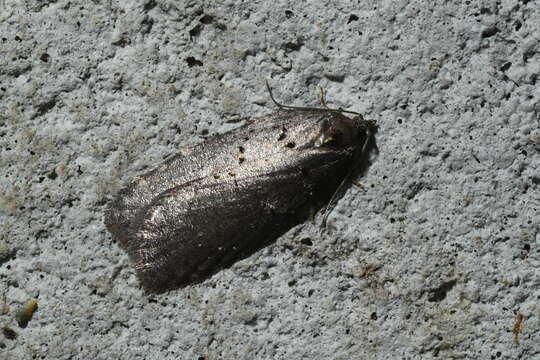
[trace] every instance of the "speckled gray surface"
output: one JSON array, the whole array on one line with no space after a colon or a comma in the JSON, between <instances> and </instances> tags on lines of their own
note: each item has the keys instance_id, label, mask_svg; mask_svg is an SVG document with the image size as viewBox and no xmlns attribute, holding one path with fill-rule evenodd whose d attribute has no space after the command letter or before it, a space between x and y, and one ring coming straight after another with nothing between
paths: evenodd
<instances>
[{"instance_id":1,"label":"speckled gray surface","mask_svg":"<svg viewBox=\"0 0 540 360\"><path fill-rule=\"evenodd\" d=\"M0 359L540 359L540 103L540 4L536 1L445 1L363 1L359 2L203 1L0 1L0 258ZM319 236L317 225L309 222L290 231L275 243L198 285L151 297L142 292L126 254L112 241L103 224L103 206L127 179L181 147L239 126L241 117L267 114L274 110L263 85L266 78L272 79L278 97L285 103L316 105L319 85L327 89L329 105L358 111L379 122L378 152L367 174L345 194L330 217L329 230ZM18 326L14 315L27 299L36 299L39 307L25 329Z\"/></svg>"}]
</instances>

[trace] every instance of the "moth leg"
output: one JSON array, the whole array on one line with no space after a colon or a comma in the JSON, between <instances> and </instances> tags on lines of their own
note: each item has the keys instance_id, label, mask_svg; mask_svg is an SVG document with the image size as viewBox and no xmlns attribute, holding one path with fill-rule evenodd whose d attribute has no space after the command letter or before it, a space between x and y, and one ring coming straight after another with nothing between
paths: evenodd
<instances>
[{"instance_id":1,"label":"moth leg","mask_svg":"<svg viewBox=\"0 0 540 360\"><path fill-rule=\"evenodd\" d=\"M332 197L328 203L324 211L322 220L321 225L321 229L327 228L326 227L328 217L331 212L334 208L337 203L343 192L346 188L349 180L349 178L351 175L352 171L349 171L349 174L345 177L336 190L332 196Z\"/></svg>"},{"instance_id":2,"label":"moth leg","mask_svg":"<svg viewBox=\"0 0 540 360\"><path fill-rule=\"evenodd\" d=\"M366 137L363 145L362 148L360 156L362 156L366 152L369 141L373 138L374 134L375 131L376 133L377 126L375 121L373 120L363 120L363 117L361 117L361 120L365 131L365 135Z\"/></svg>"},{"instance_id":3,"label":"moth leg","mask_svg":"<svg viewBox=\"0 0 540 360\"><path fill-rule=\"evenodd\" d=\"M319 209L318 209L315 207L310 207L308 210L308 218L312 225L316 225L317 221L316 217Z\"/></svg>"},{"instance_id":4,"label":"moth leg","mask_svg":"<svg viewBox=\"0 0 540 360\"><path fill-rule=\"evenodd\" d=\"M325 96L325 92L324 88L320 87L319 86L320 92L320 103L322 108L329 109L326 103Z\"/></svg>"}]
</instances>

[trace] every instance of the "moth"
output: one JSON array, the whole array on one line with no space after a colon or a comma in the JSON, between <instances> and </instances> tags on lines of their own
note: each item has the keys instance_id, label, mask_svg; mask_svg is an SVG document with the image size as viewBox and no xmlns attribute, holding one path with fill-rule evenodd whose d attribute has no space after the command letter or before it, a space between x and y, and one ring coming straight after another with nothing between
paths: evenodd
<instances>
[{"instance_id":1,"label":"moth","mask_svg":"<svg viewBox=\"0 0 540 360\"><path fill-rule=\"evenodd\" d=\"M162 292L198 282L269 244L286 231L305 220L311 214L326 204L328 210L337 200L337 196L353 174L359 160L363 158L376 128L375 122L366 120L358 113L337 109L328 109L321 96L322 108L297 107L282 105L276 101L267 82L269 95L280 110L268 115L246 120L244 125L227 133L214 136L182 153L178 152L150 171L132 179L107 206L105 218L106 227L129 255L144 289L150 292ZM347 113L355 115L348 118Z\"/></svg>"}]
</instances>

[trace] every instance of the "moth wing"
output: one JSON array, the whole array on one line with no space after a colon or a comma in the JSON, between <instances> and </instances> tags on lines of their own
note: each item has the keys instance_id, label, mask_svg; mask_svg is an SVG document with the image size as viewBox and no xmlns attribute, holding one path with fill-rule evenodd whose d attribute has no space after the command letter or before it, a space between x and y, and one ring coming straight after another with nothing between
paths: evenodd
<instances>
[{"instance_id":1,"label":"moth wing","mask_svg":"<svg viewBox=\"0 0 540 360\"><path fill-rule=\"evenodd\" d=\"M229 168L237 164L238 150L235 146L236 138L251 130L256 125L261 126L254 119L248 122L236 131L221 135L215 135L209 140L184 149L175 154L151 170L134 178L120 190L106 210L105 223L109 230L119 241L124 246L128 241L126 229L132 220L137 217L140 211L152 203L160 194L183 184L190 184L208 176L225 168ZM220 154L211 158L211 154Z\"/></svg>"},{"instance_id":2,"label":"moth wing","mask_svg":"<svg viewBox=\"0 0 540 360\"><path fill-rule=\"evenodd\" d=\"M159 291L202 280L222 268L250 254L260 248L303 219L305 215L301 209L311 196L311 191L303 180L301 171L278 174L250 176L234 181L218 181L207 179L188 186L182 185L164 193L142 212L132 225L136 230L127 247L135 263L138 274L144 286L151 291Z\"/></svg>"},{"instance_id":3,"label":"moth wing","mask_svg":"<svg viewBox=\"0 0 540 360\"><path fill-rule=\"evenodd\" d=\"M140 211L151 204L159 195L178 186L195 183L203 179L221 172L225 169L233 169L238 166L239 156L239 146L247 142L260 144L267 141L268 134L278 129L275 138L277 139L283 126L298 121L295 113L284 113L274 114L269 117L245 119L245 124L231 132L219 135L215 135L203 142L182 150L167 159L151 170L134 178L122 188L108 206L105 217L105 223L109 231L117 238L121 245L127 246L128 238L126 229L130 227L130 223L139 216Z\"/></svg>"}]
</instances>

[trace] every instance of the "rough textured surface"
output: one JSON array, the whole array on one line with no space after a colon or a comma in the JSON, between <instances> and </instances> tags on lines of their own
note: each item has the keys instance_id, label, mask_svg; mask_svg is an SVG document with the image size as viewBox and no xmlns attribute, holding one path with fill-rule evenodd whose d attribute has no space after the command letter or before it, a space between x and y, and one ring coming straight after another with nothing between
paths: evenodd
<instances>
[{"instance_id":1,"label":"rough textured surface","mask_svg":"<svg viewBox=\"0 0 540 360\"><path fill-rule=\"evenodd\" d=\"M0 286L0 357L4 359L113 359L384 359L540 359L540 118L540 8L537 1L446 1L436 5L425 1L302 2L234 1L177 2L165 0L131 1L0 1L0 10ZM185 145L238 126L242 117L266 114L274 110L264 87L264 79L270 77L282 102L315 105L318 85L327 89L329 104L359 111L380 124L377 140L380 152L366 175L346 193L329 219L330 226L322 235L310 221L292 230L272 245L198 285L157 296L145 297L125 254L104 230L103 207L125 180ZM14 315L28 299L37 299L38 307L25 329L18 326Z\"/></svg>"}]
</instances>

